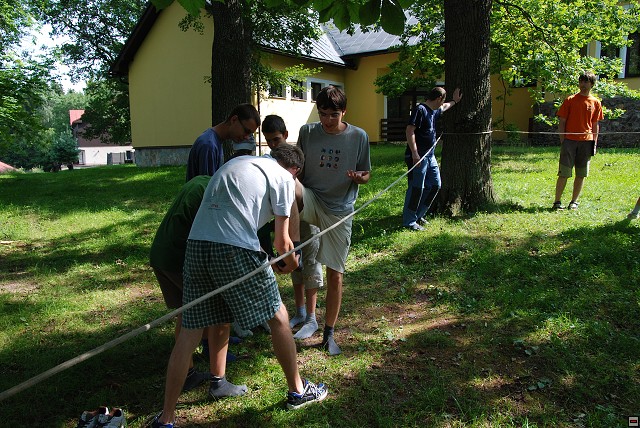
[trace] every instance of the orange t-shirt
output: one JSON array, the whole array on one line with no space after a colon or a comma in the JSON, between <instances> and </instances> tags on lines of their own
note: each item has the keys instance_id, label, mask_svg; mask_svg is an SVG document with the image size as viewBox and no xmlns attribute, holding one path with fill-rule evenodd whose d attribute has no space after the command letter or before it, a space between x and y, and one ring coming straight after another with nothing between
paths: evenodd
<instances>
[{"instance_id":1,"label":"orange t-shirt","mask_svg":"<svg viewBox=\"0 0 640 428\"><path fill-rule=\"evenodd\" d=\"M557 113L557 116L567 119L565 129L567 139L579 141L585 141L594 139L593 133L598 121L604 118L600 101L591 95L585 96L578 93L566 98Z\"/></svg>"}]
</instances>

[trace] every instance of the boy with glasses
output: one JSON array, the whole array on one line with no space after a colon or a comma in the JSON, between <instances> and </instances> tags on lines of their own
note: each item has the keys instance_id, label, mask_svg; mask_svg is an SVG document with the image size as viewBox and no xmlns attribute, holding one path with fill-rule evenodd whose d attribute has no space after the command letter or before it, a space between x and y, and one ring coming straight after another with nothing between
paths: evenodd
<instances>
[{"instance_id":1,"label":"boy with glasses","mask_svg":"<svg viewBox=\"0 0 640 428\"><path fill-rule=\"evenodd\" d=\"M297 143L305 155L304 167L298 178L302 186L297 186L296 193L301 221L315 225L321 230L325 230L353 212L360 184L366 184L370 178L370 150L368 136L364 130L343 121L347 105L346 97L342 89L330 85L322 89L315 100L320 122L302 125ZM334 338L334 330L341 306L344 270L351 240L352 217L320 237L317 261L326 266L327 285L325 319L325 325L321 346L329 351L329 355L339 355L341 351ZM305 235L300 238L306 240Z\"/></svg>"}]
</instances>

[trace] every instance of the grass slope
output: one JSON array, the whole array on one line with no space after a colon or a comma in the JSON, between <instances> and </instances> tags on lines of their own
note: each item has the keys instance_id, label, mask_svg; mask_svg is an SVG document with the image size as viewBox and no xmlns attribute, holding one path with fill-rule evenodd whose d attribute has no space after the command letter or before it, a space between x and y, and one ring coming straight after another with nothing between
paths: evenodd
<instances>
[{"instance_id":1,"label":"grass slope","mask_svg":"<svg viewBox=\"0 0 640 428\"><path fill-rule=\"evenodd\" d=\"M493 154L493 182L500 201L482 212L454 218L434 217L425 232L413 233L399 227L405 188L404 180L354 218L353 244L345 277L343 307L336 334L344 354L332 359L315 347L320 335L300 343L298 357L303 375L329 384L330 396L324 403L291 413L284 410L285 379L274 357L268 336L256 328L255 335L233 349L242 359L228 366L229 379L249 386L247 397L214 402L207 399L204 386L180 397L179 425L183 427L325 426L352 427L627 427L628 416L640 415L640 222L624 219L640 193L636 172L640 157L638 150L602 150L594 159L578 211L551 212L558 148L496 147ZM0 174L0 392L167 313L147 258L149 244L163 215L184 181L184 168L138 168L134 166L116 166L43 174ZM130 427L141 427L162 405L165 368L173 341L173 325L167 323L86 361L0 403L1 420L8 426L75 427L80 412L104 404L125 407ZM403 174L402 146L372 146L373 180L360 190L360 205ZM288 309L294 309L289 278L282 278L281 291Z\"/></svg>"}]
</instances>

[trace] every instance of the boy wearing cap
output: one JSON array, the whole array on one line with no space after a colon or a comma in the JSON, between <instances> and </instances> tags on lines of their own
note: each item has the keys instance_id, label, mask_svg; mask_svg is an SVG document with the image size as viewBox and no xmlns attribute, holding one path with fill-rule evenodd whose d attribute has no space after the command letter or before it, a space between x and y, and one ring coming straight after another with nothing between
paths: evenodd
<instances>
[{"instance_id":1,"label":"boy wearing cap","mask_svg":"<svg viewBox=\"0 0 640 428\"><path fill-rule=\"evenodd\" d=\"M302 254L303 266L302 270L298 269L291 273L296 309L296 315L289 321L292 329L301 324L301 328L295 333L294 338L300 340L310 338L318 329L318 324L315 312L318 289L323 286L322 266L316 259L320 243L319 239L314 239L301 250ZM269 148L273 149L287 142L288 134L284 120L279 115L267 115L264 120L261 129ZM305 242L321 231L317 226L301 221L300 226L300 240ZM273 229L266 225L259 233L263 247L271 247L270 233ZM296 247L300 243L293 242Z\"/></svg>"}]
</instances>

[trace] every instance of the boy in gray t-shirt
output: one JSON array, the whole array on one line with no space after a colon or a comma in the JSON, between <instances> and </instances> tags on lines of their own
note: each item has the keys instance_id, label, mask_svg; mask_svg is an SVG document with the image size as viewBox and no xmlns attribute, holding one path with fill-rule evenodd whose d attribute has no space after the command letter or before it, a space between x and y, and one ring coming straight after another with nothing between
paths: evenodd
<instances>
[{"instance_id":1,"label":"boy in gray t-shirt","mask_svg":"<svg viewBox=\"0 0 640 428\"><path fill-rule=\"evenodd\" d=\"M347 100L343 90L333 86L327 86L321 90L316 99L316 105L321 122L301 126L297 143L305 155L305 164L299 179L302 185L296 192L301 220L317 226L323 231L354 211L354 206L358 193L358 186L369 181L371 168L368 136L363 130L342 120L346 112ZM332 355L340 354L341 350L334 340L334 329L340 309L342 296L343 276L351 239L352 218L350 218L320 237L320 246L316 259L326 266L327 286L325 320L322 345Z\"/></svg>"}]
</instances>

